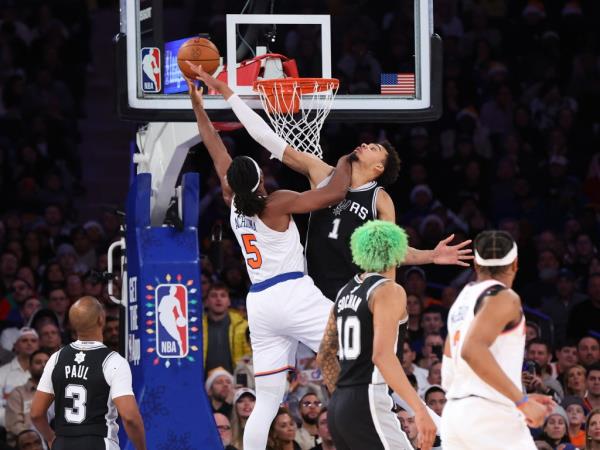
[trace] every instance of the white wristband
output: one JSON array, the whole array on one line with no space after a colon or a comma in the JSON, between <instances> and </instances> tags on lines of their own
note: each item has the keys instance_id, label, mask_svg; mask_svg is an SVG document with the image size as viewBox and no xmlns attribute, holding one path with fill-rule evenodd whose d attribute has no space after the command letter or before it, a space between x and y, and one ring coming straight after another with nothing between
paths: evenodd
<instances>
[{"instance_id":1,"label":"white wristband","mask_svg":"<svg viewBox=\"0 0 600 450\"><path fill-rule=\"evenodd\" d=\"M284 152L288 144L272 130L270 126L255 112L235 93L227 99L227 100L238 119L246 129L252 138L270 152L274 158L282 160Z\"/></svg>"}]
</instances>

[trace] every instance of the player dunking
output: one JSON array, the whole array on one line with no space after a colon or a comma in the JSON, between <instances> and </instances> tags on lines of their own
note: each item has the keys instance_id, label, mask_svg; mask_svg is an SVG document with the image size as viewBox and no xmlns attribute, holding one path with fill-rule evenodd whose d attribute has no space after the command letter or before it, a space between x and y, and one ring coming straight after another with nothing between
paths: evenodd
<instances>
[{"instance_id":1,"label":"player dunking","mask_svg":"<svg viewBox=\"0 0 600 450\"><path fill-rule=\"evenodd\" d=\"M511 289L517 270L517 246L509 234L501 231L484 231L475 238L475 268L477 275L476 281L465 286L450 310L448 321L448 337L444 354L442 378L448 399L442 418L442 441L445 450L519 449L524 450L537 448L525 422L534 428L542 425L545 416L553 404L549 397L523 394L521 376L525 342L525 320L519 296Z\"/></svg>"},{"instance_id":2,"label":"player dunking","mask_svg":"<svg viewBox=\"0 0 600 450\"><path fill-rule=\"evenodd\" d=\"M378 219L395 222L395 209L392 199L382 187L393 184L398 176L401 164L397 151L387 142L363 144L355 148L351 185L343 201L334 207L325 208L311 213L306 244L306 258L308 274L313 278L315 283L327 297L333 300L339 289L360 270L353 262L349 244L351 235L355 229L369 220ZM221 93L227 100L238 119L254 139L288 167L306 176L309 180L312 188L321 187L329 182L334 168L312 154L298 151L290 146L270 128L268 124L257 114L223 82L218 80L196 67L199 78L211 88ZM455 264L468 267L467 261L472 259L471 250L465 248L472 241L466 241L454 246L447 245L454 239L453 234L439 243L434 250L419 250L409 247L404 264Z\"/></svg>"},{"instance_id":3,"label":"player dunking","mask_svg":"<svg viewBox=\"0 0 600 450\"><path fill-rule=\"evenodd\" d=\"M323 188L300 193L282 190L267 195L261 170L254 160L245 156L231 158L203 108L202 91L188 80L190 95L200 134L208 150L220 180L225 202L231 206L230 224L242 250L252 284L246 302L256 380L256 404L246 426L243 439L245 450L265 450L269 427L285 394L287 370L294 367L298 342L302 342L316 352L324 331L331 303L304 273L303 249L297 228L291 214L309 212L339 202L344 196L351 179L351 165L347 156L340 159L330 183Z\"/></svg>"},{"instance_id":4,"label":"player dunking","mask_svg":"<svg viewBox=\"0 0 600 450\"><path fill-rule=\"evenodd\" d=\"M436 428L424 404L410 384L395 353L396 343L402 344L406 334L408 317L406 307L406 294L403 288L395 282L395 268L405 257L408 245L406 235L402 229L390 222L372 221L358 228L353 234L351 240L351 249L354 260L363 272L356 275L340 290L332 310L318 356L318 361L329 390L333 393L328 409L328 425L338 450L412 449L410 442L402 430L396 416L392 411L393 402L389 393L390 387L404 399L415 412L419 436L419 449L429 450L434 442Z\"/></svg>"},{"instance_id":5,"label":"player dunking","mask_svg":"<svg viewBox=\"0 0 600 450\"><path fill-rule=\"evenodd\" d=\"M132 390L132 377L129 365L124 358L102 344L105 315L102 305L94 297L83 297L73 304L69 311L69 322L77 334L78 340L53 354L46 365L32 402L30 414L33 424L42 434L53 450L114 450L119 449L118 438L117 411L121 418L129 438L137 450L146 450L144 427ZM55 402L55 432L50 427L47 420L47 409Z\"/></svg>"}]
</instances>

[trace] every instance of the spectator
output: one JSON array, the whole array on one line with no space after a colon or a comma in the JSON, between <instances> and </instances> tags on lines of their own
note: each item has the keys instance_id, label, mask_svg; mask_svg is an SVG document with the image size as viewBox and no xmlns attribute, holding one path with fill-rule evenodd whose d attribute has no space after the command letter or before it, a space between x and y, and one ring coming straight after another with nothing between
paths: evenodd
<instances>
[{"instance_id":1,"label":"spectator","mask_svg":"<svg viewBox=\"0 0 600 450\"><path fill-rule=\"evenodd\" d=\"M556 297L557 293L557 288L556 288L558 272L560 268L560 261L554 250L547 248L539 251L537 258L538 279L524 287L521 295L527 305L536 308L540 307L542 303L542 299L550 297Z\"/></svg>"},{"instance_id":2,"label":"spectator","mask_svg":"<svg viewBox=\"0 0 600 450\"><path fill-rule=\"evenodd\" d=\"M309 391L300 398L299 407L299 411L301 419L301 424L296 433L295 441L298 443L302 450L309 450L318 444L318 440L319 436L318 431L318 417L322 407L322 403L316 393Z\"/></svg>"},{"instance_id":3,"label":"spectator","mask_svg":"<svg viewBox=\"0 0 600 450\"><path fill-rule=\"evenodd\" d=\"M600 408L600 364L596 364L589 367L587 373L586 384L587 392L584 401L587 409L590 410Z\"/></svg>"},{"instance_id":4,"label":"spectator","mask_svg":"<svg viewBox=\"0 0 600 450\"><path fill-rule=\"evenodd\" d=\"M221 440L224 450L241 450L236 447L232 445L232 427L229 420L227 416L221 413L215 412L213 415Z\"/></svg>"},{"instance_id":5,"label":"spectator","mask_svg":"<svg viewBox=\"0 0 600 450\"><path fill-rule=\"evenodd\" d=\"M402 431L405 433L411 444L415 449L418 448L418 431L415 420L414 413L410 412L403 408L399 408L397 415L401 424Z\"/></svg>"},{"instance_id":6,"label":"spectator","mask_svg":"<svg viewBox=\"0 0 600 450\"><path fill-rule=\"evenodd\" d=\"M422 357L419 362L419 366L428 371L433 363L441 361L443 352L444 340L440 334L429 334L425 339L422 353Z\"/></svg>"},{"instance_id":7,"label":"spectator","mask_svg":"<svg viewBox=\"0 0 600 450\"><path fill-rule=\"evenodd\" d=\"M564 377L565 391L564 389L566 395L570 395L577 396L581 398L585 397L586 387L586 370L583 366L579 365L575 365L565 371Z\"/></svg>"},{"instance_id":8,"label":"spectator","mask_svg":"<svg viewBox=\"0 0 600 450\"><path fill-rule=\"evenodd\" d=\"M575 275L568 269L561 269L558 274L556 285L557 295L543 298L540 310L551 318L554 326L554 342L555 344L564 342L566 338L568 321L569 314L575 306L585 301L586 297L582 294L576 291Z\"/></svg>"},{"instance_id":9,"label":"spectator","mask_svg":"<svg viewBox=\"0 0 600 450\"><path fill-rule=\"evenodd\" d=\"M586 421L586 450L600 450L600 408L594 408L589 414Z\"/></svg>"},{"instance_id":10,"label":"spectator","mask_svg":"<svg viewBox=\"0 0 600 450\"><path fill-rule=\"evenodd\" d=\"M52 289L48 292L48 307L56 316L58 320L60 329L64 332L67 319L68 315L67 314L70 304L69 300L64 289L60 287Z\"/></svg>"},{"instance_id":11,"label":"spectator","mask_svg":"<svg viewBox=\"0 0 600 450\"><path fill-rule=\"evenodd\" d=\"M243 387L247 387L251 389L255 389L255 382L252 355L251 353L243 356L238 362L234 371L234 377L236 384L236 388ZM248 346L250 346L250 333L249 329L246 329L246 341Z\"/></svg>"},{"instance_id":12,"label":"spectator","mask_svg":"<svg viewBox=\"0 0 600 450\"><path fill-rule=\"evenodd\" d=\"M444 326L443 308L436 306L430 306L423 311L422 316L421 323L423 331L425 337L431 334L435 334L440 335L443 337L445 333L443 332Z\"/></svg>"},{"instance_id":13,"label":"spectator","mask_svg":"<svg viewBox=\"0 0 600 450\"><path fill-rule=\"evenodd\" d=\"M600 362L600 344L599 340L595 337L591 336L583 336L579 341L577 347L578 359L581 364L587 367Z\"/></svg>"},{"instance_id":14,"label":"spectator","mask_svg":"<svg viewBox=\"0 0 600 450\"><path fill-rule=\"evenodd\" d=\"M231 304L227 287L223 284L214 283L211 287L205 302L206 313L203 319L203 325L205 369L206 372L216 367L223 367L231 374L237 363L243 356L252 353L246 339L247 321L236 311L229 308Z\"/></svg>"},{"instance_id":15,"label":"spectator","mask_svg":"<svg viewBox=\"0 0 600 450\"><path fill-rule=\"evenodd\" d=\"M526 387L528 392L536 392L551 395L555 393L560 400L564 397L564 393L562 387L558 381L552 378L552 369L550 365L550 361L552 355L550 347L548 343L540 339L535 339L527 343L526 348L526 359L536 362L536 374L531 376L524 371L523 383Z\"/></svg>"},{"instance_id":16,"label":"spectator","mask_svg":"<svg viewBox=\"0 0 600 450\"><path fill-rule=\"evenodd\" d=\"M114 351L119 352L119 318L112 316L107 316L103 333L103 343L109 348Z\"/></svg>"},{"instance_id":17,"label":"spectator","mask_svg":"<svg viewBox=\"0 0 600 450\"><path fill-rule=\"evenodd\" d=\"M301 450L300 446L295 442L296 428L296 424L288 410L285 408L280 408L271 425L269 432L267 444L267 450Z\"/></svg>"},{"instance_id":18,"label":"spectator","mask_svg":"<svg viewBox=\"0 0 600 450\"><path fill-rule=\"evenodd\" d=\"M571 443L578 448L584 448L585 444L585 432L583 428L586 416L584 403L582 398L571 396L566 396L561 405L565 409L568 419L568 435Z\"/></svg>"},{"instance_id":19,"label":"spectator","mask_svg":"<svg viewBox=\"0 0 600 450\"><path fill-rule=\"evenodd\" d=\"M15 356L12 361L0 367L0 386L3 396L0 411L0 426L5 426L5 411L6 399L15 387L25 384L31 376L29 372L29 361L31 354L38 350L39 346L38 334L33 329L24 327L21 330L18 338L14 345Z\"/></svg>"},{"instance_id":20,"label":"spectator","mask_svg":"<svg viewBox=\"0 0 600 450\"><path fill-rule=\"evenodd\" d=\"M37 431L29 429L21 432L17 437L17 450L44 450L43 442L40 436Z\"/></svg>"},{"instance_id":21,"label":"spectator","mask_svg":"<svg viewBox=\"0 0 600 450\"><path fill-rule=\"evenodd\" d=\"M428 407L432 409L435 413L441 416L446 403L446 393L444 389L439 385L431 385L425 392L423 397L425 402Z\"/></svg>"},{"instance_id":22,"label":"spectator","mask_svg":"<svg viewBox=\"0 0 600 450\"><path fill-rule=\"evenodd\" d=\"M408 268L404 275L405 279L404 286L408 295L412 294L418 296L423 302L423 306L426 308L433 304L439 304L439 301L426 295L427 284L427 280L425 272L423 269L417 266L413 266Z\"/></svg>"},{"instance_id":23,"label":"spectator","mask_svg":"<svg viewBox=\"0 0 600 450\"><path fill-rule=\"evenodd\" d=\"M233 394L233 378L231 374L221 367L218 367L209 372L205 385L206 391L211 402L213 413L219 412L229 418L231 416L232 408L231 402Z\"/></svg>"},{"instance_id":24,"label":"spectator","mask_svg":"<svg viewBox=\"0 0 600 450\"><path fill-rule=\"evenodd\" d=\"M7 400L5 421L8 435L6 440L9 444L14 446L16 443L16 438L22 431L30 429L33 427L29 413L30 405L42 374L50 355L41 349L31 354L30 358L29 369L31 376L28 381L24 384L15 388L9 395Z\"/></svg>"},{"instance_id":25,"label":"spectator","mask_svg":"<svg viewBox=\"0 0 600 450\"><path fill-rule=\"evenodd\" d=\"M408 341L411 342L422 341L423 336L423 332L421 328L421 315L423 310L423 306L421 298L413 294L409 294L411 295L407 295L407 312L409 316L408 327Z\"/></svg>"},{"instance_id":26,"label":"spectator","mask_svg":"<svg viewBox=\"0 0 600 450\"><path fill-rule=\"evenodd\" d=\"M527 321L526 324L526 345L530 342L535 339L539 339L541 335L541 331L539 325L536 323L532 321Z\"/></svg>"},{"instance_id":27,"label":"spectator","mask_svg":"<svg viewBox=\"0 0 600 450\"><path fill-rule=\"evenodd\" d=\"M416 352L412 349L410 344L406 341L404 341L403 346L402 362L402 366L407 376L413 375L415 378L418 386L417 390L424 388L427 384L428 371L414 364L414 362L416 359Z\"/></svg>"},{"instance_id":28,"label":"spectator","mask_svg":"<svg viewBox=\"0 0 600 450\"><path fill-rule=\"evenodd\" d=\"M543 429L542 435L538 438L550 444L553 449L558 447L559 444L565 443L569 443L568 428L568 418L566 413L561 406L556 406L549 416L546 418Z\"/></svg>"},{"instance_id":29,"label":"spectator","mask_svg":"<svg viewBox=\"0 0 600 450\"><path fill-rule=\"evenodd\" d=\"M327 412L327 408L323 407L320 412L317 421L318 433L321 443L309 450L336 450L334 442L328 427Z\"/></svg>"},{"instance_id":30,"label":"spectator","mask_svg":"<svg viewBox=\"0 0 600 450\"><path fill-rule=\"evenodd\" d=\"M552 373L553 378L557 378L563 375L566 370L578 363L577 348L575 344L570 342L566 342L558 346L555 352L556 360L555 362L550 363L550 366Z\"/></svg>"},{"instance_id":31,"label":"spectator","mask_svg":"<svg viewBox=\"0 0 600 450\"><path fill-rule=\"evenodd\" d=\"M438 361L433 363L430 368L428 374L426 388L418 390L419 394L423 397L425 392L430 386L435 385L441 385L442 380L441 373L442 362Z\"/></svg>"},{"instance_id":32,"label":"spectator","mask_svg":"<svg viewBox=\"0 0 600 450\"><path fill-rule=\"evenodd\" d=\"M61 337L60 330L56 324L52 323L47 323L39 327L39 344L41 349L46 350L50 354L57 352L62 346L62 341Z\"/></svg>"},{"instance_id":33,"label":"spectator","mask_svg":"<svg viewBox=\"0 0 600 450\"><path fill-rule=\"evenodd\" d=\"M8 314L6 320L11 323L16 327L19 328L25 325L24 319L21 314L21 307L25 300L33 296L34 292L30 284L25 280L17 278L12 282L12 295L7 296L7 299L10 305L10 309Z\"/></svg>"},{"instance_id":34,"label":"spectator","mask_svg":"<svg viewBox=\"0 0 600 450\"><path fill-rule=\"evenodd\" d=\"M239 450L243 450L243 433L248 419L254 408L256 400L256 394L252 389L246 388L237 389L233 398L233 405L234 405L231 422L232 424L232 435L231 444Z\"/></svg>"},{"instance_id":35,"label":"spectator","mask_svg":"<svg viewBox=\"0 0 600 450\"><path fill-rule=\"evenodd\" d=\"M84 291L82 279L80 274L76 273L69 273L66 278L66 293L68 297L71 304L76 301L84 295Z\"/></svg>"},{"instance_id":36,"label":"spectator","mask_svg":"<svg viewBox=\"0 0 600 450\"><path fill-rule=\"evenodd\" d=\"M40 309L41 303L39 299L35 297L30 297L23 302L19 307L20 315L23 323L28 324L30 323L32 317L36 311ZM0 336L0 341L3 348L7 350L12 350L14 344L20 333L20 328L15 326L3 330Z\"/></svg>"},{"instance_id":37,"label":"spectator","mask_svg":"<svg viewBox=\"0 0 600 450\"><path fill-rule=\"evenodd\" d=\"M579 339L587 334L591 332L600 333L600 273L593 273L588 277L587 290L588 300L584 301L573 308L569 317L569 326L567 331L567 335L572 338Z\"/></svg>"}]
</instances>

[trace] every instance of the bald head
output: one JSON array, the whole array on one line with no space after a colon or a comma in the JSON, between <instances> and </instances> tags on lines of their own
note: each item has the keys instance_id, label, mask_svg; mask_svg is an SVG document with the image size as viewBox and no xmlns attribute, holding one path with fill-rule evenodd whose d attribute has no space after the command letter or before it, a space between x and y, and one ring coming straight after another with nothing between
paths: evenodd
<instances>
[{"instance_id":1,"label":"bald head","mask_svg":"<svg viewBox=\"0 0 600 450\"><path fill-rule=\"evenodd\" d=\"M78 335L92 333L98 330L102 333L105 320L103 307L96 298L89 296L84 296L75 302L69 310L69 322L77 334Z\"/></svg>"}]
</instances>

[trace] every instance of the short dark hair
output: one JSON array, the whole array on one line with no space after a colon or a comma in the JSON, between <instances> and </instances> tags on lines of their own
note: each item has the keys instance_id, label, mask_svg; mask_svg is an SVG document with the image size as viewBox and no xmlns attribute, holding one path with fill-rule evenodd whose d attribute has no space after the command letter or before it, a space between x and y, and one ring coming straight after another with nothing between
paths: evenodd
<instances>
[{"instance_id":1,"label":"short dark hair","mask_svg":"<svg viewBox=\"0 0 600 450\"><path fill-rule=\"evenodd\" d=\"M327 412L327 407L325 406L323 406L319 412L317 416L317 422L320 419L321 415Z\"/></svg>"},{"instance_id":2,"label":"short dark hair","mask_svg":"<svg viewBox=\"0 0 600 450\"><path fill-rule=\"evenodd\" d=\"M422 311L421 316L422 317L426 314L440 314L443 319L443 316L444 318L445 312L444 308L438 305L430 305Z\"/></svg>"},{"instance_id":3,"label":"short dark hair","mask_svg":"<svg viewBox=\"0 0 600 450\"><path fill-rule=\"evenodd\" d=\"M528 351L532 345L544 345L549 353L551 353L552 349L550 345L546 340L539 338L535 338L531 340L526 344L526 350Z\"/></svg>"},{"instance_id":4,"label":"short dark hair","mask_svg":"<svg viewBox=\"0 0 600 450\"><path fill-rule=\"evenodd\" d=\"M49 352L43 349L39 349L41 350L37 350L32 353L29 358L29 363L31 364L33 361L34 357L38 355L39 354L44 354L48 356L49 357L51 356Z\"/></svg>"},{"instance_id":5,"label":"short dark hair","mask_svg":"<svg viewBox=\"0 0 600 450\"><path fill-rule=\"evenodd\" d=\"M111 315L107 315L105 320L105 324L107 324L114 321L119 322L119 318L115 316Z\"/></svg>"},{"instance_id":6,"label":"short dark hair","mask_svg":"<svg viewBox=\"0 0 600 450\"><path fill-rule=\"evenodd\" d=\"M30 429L25 429L17 434L16 438L17 444L17 450L21 449L20 448L20 446L18 444L20 437L28 433L33 433L37 436L41 443L42 439L40 435L36 430Z\"/></svg>"},{"instance_id":7,"label":"short dark hair","mask_svg":"<svg viewBox=\"0 0 600 450\"><path fill-rule=\"evenodd\" d=\"M305 397L309 396L310 395L317 396L315 397L319 398L318 394L313 390L309 390L303 395L302 395L299 401L300 405L301 404Z\"/></svg>"},{"instance_id":8,"label":"short dark hair","mask_svg":"<svg viewBox=\"0 0 600 450\"><path fill-rule=\"evenodd\" d=\"M512 237L508 232L497 230L487 230L478 234L474 241L475 252L484 259L498 259L502 258L508 254L514 245L514 241ZM512 263L504 266L480 266L475 263L480 271L487 272L492 276L500 274L506 271Z\"/></svg>"},{"instance_id":9,"label":"short dark hair","mask_svg":"<svg viewBox=\"0 0 600 450\"><path fill-rule=\"evenodd\" d=\"M388 186L392 184L397 180L401 167L401 160L396 150L390 142L385 140L378 143L385 148L387 152L387 156L384 165L384 170L377 179L378 183L384 186Z\"/></svg>"},{"instance_id":10,"label":"short dark hair","mask_svg":"<svg viewBox=\"0 0 600 450\"><path fill-rule=\"evenodd\" d=\"M446 395L446 392L441 388L435 385L432 385L426 390L424 396L424 400L427 401L428 396L432 393L439 392L444 393L442 394Z\"/></svg>"},{"instance_id":11,"label":"short dark hair","mask_svg":"<svg viewBox=\"0 0 600 450\"><path fill-rule=\"evenodd\" d=\"M229 288L225 283L218 281L213 283L212 283L210 287L207 292L207 297L212 291L221 290L225 290L229 295Z\"/></svg>"}]
</instances>

